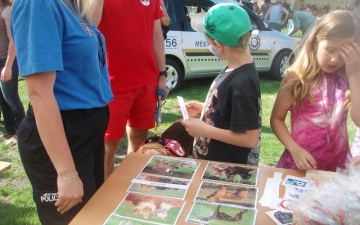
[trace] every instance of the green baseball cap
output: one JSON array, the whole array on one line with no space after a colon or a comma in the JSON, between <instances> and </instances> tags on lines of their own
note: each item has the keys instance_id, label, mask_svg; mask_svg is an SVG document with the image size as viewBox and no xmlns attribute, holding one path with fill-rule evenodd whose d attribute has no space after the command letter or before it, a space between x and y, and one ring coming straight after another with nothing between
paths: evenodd
<instances>
[{"instance_id":1,"label":"green baseball cap","mask_svg":"<svg viewBox=\"0 0 360 225\"><path fill-rule=\"evenodd\" d=\"M198 13L192 18L191 25L194 30L200 32L207 34L207 35L225 45L233 47L242 45L240 38L247 32L252 30L250 19L246 11L237 4L235 3L219 3L210 8L207 13Z\"/></svg>"}]
</instances>

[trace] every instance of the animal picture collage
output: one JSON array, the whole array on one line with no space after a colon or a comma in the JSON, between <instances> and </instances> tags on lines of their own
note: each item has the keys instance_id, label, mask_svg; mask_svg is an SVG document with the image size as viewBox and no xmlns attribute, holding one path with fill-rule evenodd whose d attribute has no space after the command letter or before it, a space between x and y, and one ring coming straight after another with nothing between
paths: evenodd
<instances>
[{"instance_id":1,"label":"animal picture collage","mask_svg":"<svg viewBox=\"0 0 360 225\"><path fill-rule=\"evenodd\" d=\"M168 225L177 224L178 219L186 203L185 199L191 183L195 174L198 170L200 163L193 160L187 160L164 156L154 155L147 163L136 177L132 181L127 191L127 194L114 211L105 222L104 225L132 224L133 225L148 225L161 224ZM237 224L241 221L244 224L255 224L256 212L256 204L258 193L257 182L259 169L254 167L246 167L230 164L208 162L202 176L202 180L194 200L189 204L193 204L190 212L185 221L190 224L195 224L228 225Z\"/></svg>"}]
</instances>

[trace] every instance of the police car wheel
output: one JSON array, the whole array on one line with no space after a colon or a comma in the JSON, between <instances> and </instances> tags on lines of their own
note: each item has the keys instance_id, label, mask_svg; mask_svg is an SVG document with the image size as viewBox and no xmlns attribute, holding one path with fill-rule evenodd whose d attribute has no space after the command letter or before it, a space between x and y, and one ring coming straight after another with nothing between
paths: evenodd
<instances>
[{"instance_id":1,"label":"police car wheel","mask_svg":"<svg viewBox=\"0 0 360 225\"><path fill-rule=\"evenodd\" d=\"M166 85L169 91L169 94L171 94L179 90L180 87L183 80L183 73L179 66L176 62L171 59L166 59L166 69L168 73L168 75L166 81Z\"/></svg>"},{"instance_id":2,"label":"police car wheel","mask_svg":"<svg viewBox=\"0 0 360 225\"><path fill-rule=\"evenodd\" d=\"M269 75L272 79L281 81L283 78L283 74L287 68L289 64L289 60L290 52L288 51L282 51L278 53L274 59L272 65Z\"/></svg>"}]
</instances>

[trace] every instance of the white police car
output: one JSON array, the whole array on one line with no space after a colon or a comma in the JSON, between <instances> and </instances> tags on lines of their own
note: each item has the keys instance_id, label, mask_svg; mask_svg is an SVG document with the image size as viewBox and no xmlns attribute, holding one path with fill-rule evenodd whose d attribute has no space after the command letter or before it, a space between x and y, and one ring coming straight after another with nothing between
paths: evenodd
<instances>
[{"instance_id":1,"label":"white police car","mask_svg":"<svg viewBox=\"0 0 360 225\"><path fill-rule=\"evenodd\" d=\"M171 93L177 91L180 87L183 80L216 76L226 65L226 61L215 57L209 50L204 34L192 30L190 22L191 16L200 11L206 11L212 6L219 3L228 2L237 2L229 0L164 0L167 11L171 19L170 30L165 41L166 69L168 71L167 86ZM286 67L286 64L290 54L297 46L297 42L292 38L282 33L269 29L259 17L246 7L240 4L248 13L253 27L252 36L250 40L250 49L258 72L267 72L272 79L281 80Z\"/></svg>"}]
</instances>

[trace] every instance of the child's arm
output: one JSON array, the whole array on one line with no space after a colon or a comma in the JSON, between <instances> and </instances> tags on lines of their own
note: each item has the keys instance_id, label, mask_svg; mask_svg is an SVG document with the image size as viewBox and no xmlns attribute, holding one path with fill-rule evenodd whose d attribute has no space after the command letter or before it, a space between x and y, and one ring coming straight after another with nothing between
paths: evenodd
<instances>
[{"instance_id":1,"label":"child's arm","mask_svg":"<svg viewBox=\"0 0 360 225\"><path fill-rule=\"evenodd\" d=\"M230 144L242 147L251 148L255 148L259 142L260 129L249 130L242 132L234 132L229 130L223 129L218 128L208 124L199 119L191 118L182 122L182 123L189 134L194 137L206 137L220 141Z\"/></svg>"},{"instance_id":2,"label":"child's arm","mask_svg":"<svg viewBox=\"0 0 360 225\"><path fill-rule=\"evenodd\" d=\"M351 102L350 114L353 121L359 128L360 126L360 71L360 63L359 65L360 59L360 48L358 44L354 43L351 45L344 45L342 49L341 53L340 53L345 62L346 68L346 73L349 79Z\"/></svg>"},{"instance_id":3,"label":"child's arm","mask_svg":"<svg viewBox=\"0 0 360 225\"><path fill-rule=\"evenodd\" d=\"M280 141L286 148L290 153L298 169L303 170L307 170L316 169L316 162L310 153L298 145L292 137L289 132L286 126L285 121L287 115L288 109L284 103L289 102L291 94L289 92L285 91L280 87L277 98L274 105L271 116L270 120L270 124L273 131L276 136ZM282 84L283 86L284 80Z\"/></svg>"}]
</instances>

